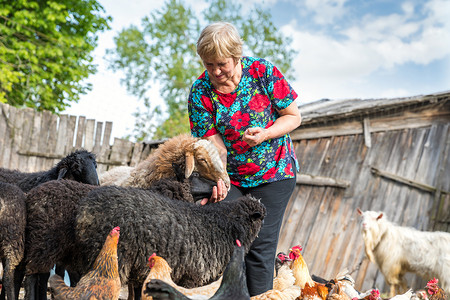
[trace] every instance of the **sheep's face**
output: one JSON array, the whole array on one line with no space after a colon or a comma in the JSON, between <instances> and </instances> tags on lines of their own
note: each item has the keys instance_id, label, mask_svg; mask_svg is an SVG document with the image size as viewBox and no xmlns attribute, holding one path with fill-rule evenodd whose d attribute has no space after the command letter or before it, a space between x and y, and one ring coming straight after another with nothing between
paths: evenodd
<instances>
[{"instance_id":1,"label":"sheep's face","mask_svg":"<svg viewBox=\"0 0 450 300\"><path fill-rule=\"evenodd\" d=\"M73 180L84 183L94 185L99 185L99 180L98 175L96 170L97 166L95 155L85 150L77 150L64 158L56 165L59 171L58 179L66 179Z\"/></svg>"},{"instance_id":2,"label":"sheep's face","mask_svg":"<svg viewBox=\"0 0 450 300\"><path fill-rule=\"evenodd\" d=\"M193 170L197 171L201 176L210 180L216 182L220 179L222 179L229 190L230 186L230 179L220 158L219 153L217 149L210 141L201 139L194 144L193 154L194 160L194 165L192 171L186 163L186 177L189 177Z\"/></svg>"},{"instance_id":3,"label":"sheep's face","mask_svg":"<svg viewBox=\"0 0 450 300\"><path fill-rule=\"evenodd\" d=\"M213 187L217 185L218 184L214 181L201 177L198 172L193 172L191 176L189 178L190 186L190 190L193 197L195 201L200 200L204 198L210 198L212 193Z\"/></svg>"}]
</instances>

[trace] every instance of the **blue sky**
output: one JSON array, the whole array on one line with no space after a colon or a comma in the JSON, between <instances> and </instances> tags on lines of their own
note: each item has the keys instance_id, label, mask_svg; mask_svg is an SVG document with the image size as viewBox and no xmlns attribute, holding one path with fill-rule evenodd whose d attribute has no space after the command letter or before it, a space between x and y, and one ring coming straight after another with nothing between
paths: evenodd
<instances>
[{"instance_id":1,"label":"blue sky","mask_svg":"<svg viewBox=\"0 0 450 300\"><path fill-rule=\"evenodd\" d=\"M446 91L450 90L450 0L267 0L263 2L256 0L247 0L243 6L243 12L256 2L271 10L274 24L285 34L293 38L292 46L299 51L297 57L291 62L296 72L296 79L290 82L299 95L298 104L305 103L325 98L332 99L358 98L363 99L403 97ZM142 18L163 5L164 0L100 0L108 15L113 16L112 29L100 35L99 44L94 55L99 72L88 79L93 85L93 90L88 94L82 96L79 102L63 112L74 115L82 115L98 121L113 121L113 137L121 137L130 132L134 124L132 113L143 107L136 98L127 94L125 87L119 84L123 74L113 72L107 69L103 58L106 49L114 47L113 38L120 30L133 24L139 26ZM199 12L208 6L203 0L185 0L185 4ZM158 87L155 83L150 94L159 95ZM162 101L158 96L153 96L154 102Z\"/></svg>"}]
</instances>

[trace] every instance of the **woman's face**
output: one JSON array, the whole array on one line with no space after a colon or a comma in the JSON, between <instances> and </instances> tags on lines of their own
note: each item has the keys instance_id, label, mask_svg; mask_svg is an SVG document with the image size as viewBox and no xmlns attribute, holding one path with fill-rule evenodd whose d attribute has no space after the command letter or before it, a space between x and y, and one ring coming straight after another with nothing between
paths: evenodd
<instances>
[{"instance_id":1,"label":"woman's face","mask_svg":"<svg viewBox=\"0 0 450 300\"><path fill-rule=\"evenodd\" d=\"M203 63L213 84L219 84L217 85L223 84L233 77L236 73L236 64L234 59L230 57L231 58L211 59L203 59Z\"/></svg>"}]
</instances>

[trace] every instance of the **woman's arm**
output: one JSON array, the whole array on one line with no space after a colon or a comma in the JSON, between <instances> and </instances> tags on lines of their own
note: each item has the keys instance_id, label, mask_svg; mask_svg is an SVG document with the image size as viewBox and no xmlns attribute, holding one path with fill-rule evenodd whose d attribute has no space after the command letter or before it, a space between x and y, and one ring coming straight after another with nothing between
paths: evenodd
<instances>
[{"instance_id":1,"label":"woman's arm","mask_svg":"<svg viewBox=\"0 0 450 300\"><path fill-rule=\"evenodd\" d=\"M301 117L300 112L297 105L294 100L288 107L282 110L278 111L280 117L267 129L259 127L248 128L243 135L243 139L251 148L267 140L280 137L290 132L300 126L301 122Z\"/></svg>"}]
</instances>

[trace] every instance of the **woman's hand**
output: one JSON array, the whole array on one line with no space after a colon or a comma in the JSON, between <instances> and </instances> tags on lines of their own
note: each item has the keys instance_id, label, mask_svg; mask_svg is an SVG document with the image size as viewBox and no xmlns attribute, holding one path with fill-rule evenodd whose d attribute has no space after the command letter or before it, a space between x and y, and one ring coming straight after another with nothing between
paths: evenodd
<instances>
[{"instance_id":1,"label":"woman's hand","mask_svg":"<svg viewBox=\"0 0 450 300\"><path fill-rule=\"evenodd\" d=\"M251 128L248 128L244 133L242 140L247 143L250 147L253 147L265 141L269 138L268 129L266 129L259 127L255 127Z\"/></svg>"},{"instance_id":2,"label":"woman's hand","mask_svg":"<svg viewBox=\"0 0 450 300\"><path fill-rule=\"evenodd\" d=\"M217 183L217 186L214 186L213 189L210 199L206 198L202 199L203 200L199 203L202 205L204 205L208 203L214 203L224 200L227 195L228 190L225 184L222 179L219 179Z\"/></svg>"}]
</instances>

